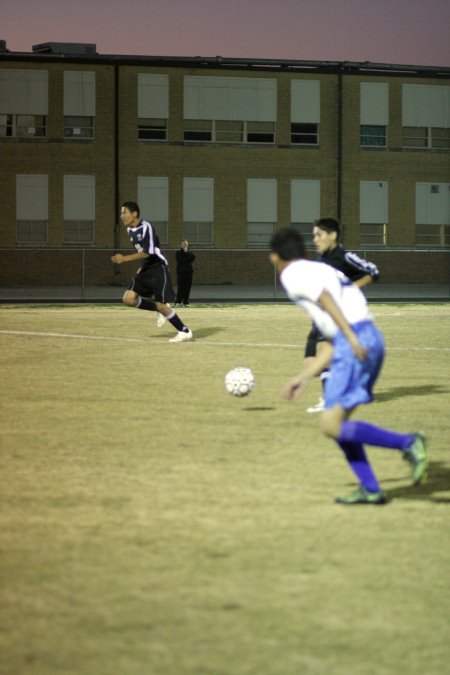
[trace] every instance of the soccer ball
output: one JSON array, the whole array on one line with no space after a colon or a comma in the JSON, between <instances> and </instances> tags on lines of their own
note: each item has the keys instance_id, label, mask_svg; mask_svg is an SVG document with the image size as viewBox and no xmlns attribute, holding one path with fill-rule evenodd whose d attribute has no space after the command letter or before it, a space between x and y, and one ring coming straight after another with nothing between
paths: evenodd
<instances>
[{"instance_id":1,"label":"soccer ball","mask_svg":"<svg viewBox=\"0 0 450 675\"><path fill-rule=\"evenodd\" d=\"M244 367L237 367L227 373L225 377L225 386L227 391L234 396L239 397L243 397L249 395L254 390L255 384L255 378L250 368Z\"/></svg>"}]
</instances>

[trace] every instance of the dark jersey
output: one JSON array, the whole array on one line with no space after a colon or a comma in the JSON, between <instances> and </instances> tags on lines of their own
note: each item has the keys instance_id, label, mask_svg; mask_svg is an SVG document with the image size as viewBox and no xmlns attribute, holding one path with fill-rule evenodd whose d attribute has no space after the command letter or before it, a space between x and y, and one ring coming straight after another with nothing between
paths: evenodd
<instances>
[{"instance_id":1,"label":"dark jersey","mask_svg":"<svg viewBox=\"0 0 450 675\"><path fill-rule=\"evenodd\" d=\"M339 243L335 248L322 254L319 259L323 262L342 272L353 282L358 280L367 275L371 276L374 282L378 280L379 272L375 264L362 259L354 253L346 251Z\"/></svg>"},{"instance_id":2,"label":"dark jersey","mask_svg":"<svg viewBox=\"0 0 450 675\"><path fill-rule=\"evenodd\" d=\"M354 282L369 274L375 282L379 278L379 271L375 264L362 259L354 253L346 251L339 243L335 248L319 256L319 260L341 272L351 281ZM314 357L316 354L316 347L318 342L326 340L314 324L307 338L305 350L305 357Z\"/></svg>"},{"instance_id":3,"label":"dark jersey","mask_svg":"<svg viewBox=\"0 0 450 675\"><path fill-rule=\"evenodd\" d=\"M137 227L128 227L127 231L136 250L140 253L147 253L149 257L142 261L141 269L144 270L154 266L163 264L167 266L168 262L162 253L160 249L159 239L152 224L142 219Z\"/></svg>"}]
</instances>

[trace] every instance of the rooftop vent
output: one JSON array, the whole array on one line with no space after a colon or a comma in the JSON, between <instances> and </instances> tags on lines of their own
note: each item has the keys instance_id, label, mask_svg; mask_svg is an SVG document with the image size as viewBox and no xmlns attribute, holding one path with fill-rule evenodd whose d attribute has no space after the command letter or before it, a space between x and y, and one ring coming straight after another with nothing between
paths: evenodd
<instances>
[{"instance_id":1,"label":"rooftop vent","mask_svg":"<svg viewBox=\"0 0 450 675\"><path fill-rule=\"evenodd\" d=\"M96 44L80 43L45 42L37 45L33 45L32 49L34 53L56 54L65 55L96 55Z\"/></svg>"}]
</instances>

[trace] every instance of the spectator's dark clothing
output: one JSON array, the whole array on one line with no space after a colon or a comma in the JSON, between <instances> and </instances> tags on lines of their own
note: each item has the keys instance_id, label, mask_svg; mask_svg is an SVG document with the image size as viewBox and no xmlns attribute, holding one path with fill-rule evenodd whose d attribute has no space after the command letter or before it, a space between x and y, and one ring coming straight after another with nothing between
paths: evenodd
<instances>
[{"instance_id":1,"label":"spectator's dark clothing","mask_svg":"<svg viewBox=\"0 0 450 675\"><path fill-rule=\"evenodd\" d=\"M186 251L182 248L176 252L177 291L176 298L176 303L179 304L189 305L189 298L192 284L193 274L193 268L192 264L196 257L194 253L190 251Z\"/></svg>"}]
</instances>

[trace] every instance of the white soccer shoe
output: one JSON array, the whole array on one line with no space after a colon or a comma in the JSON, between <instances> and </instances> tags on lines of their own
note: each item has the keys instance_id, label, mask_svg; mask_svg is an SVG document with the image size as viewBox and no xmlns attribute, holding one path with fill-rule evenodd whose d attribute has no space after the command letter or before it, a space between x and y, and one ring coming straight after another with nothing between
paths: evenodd
<instances>
[{"instance_id":1,"label":"white soccer shoe","mask_svg":"<svg viewBox=\"0 0 450 675\"><path fill-rule=\"evenodd\" d=\"M188 332L181 331L177 332L176 336L170 339L169 338L169 342L173 343L190 341L193 340L193 334L191 330L188 330Z\"/></svg>"},{"instance_id":2,"label":"white soccer shoe","mask_svg":"<svg viewBox=\"0 0 450 675\"><path fill-rule=\"evenodd\" d=\"M157 326L161 328L162 327L163 327L166 322L166 318L160 313L157 313Z\"/></svg>"},{"instance_id":3,"label":"white soccer shoe","mask_svg":"<svg viewBox=\"0 0 450 675\"><path fill-rule=\"evenodd\" d=\"M307 413L318 413L324 411L325 407L325 402L323 398L321 397L317 403L313 406L307 408Z\"/></svg>"}]
</instances>

